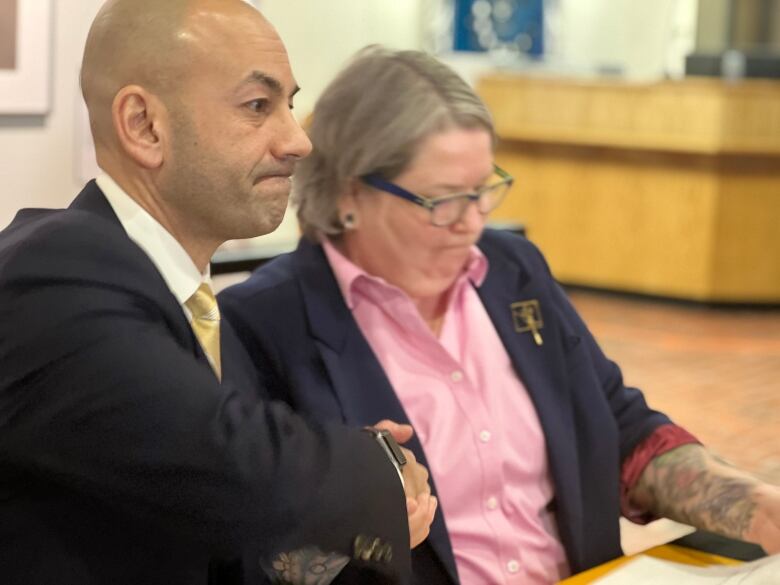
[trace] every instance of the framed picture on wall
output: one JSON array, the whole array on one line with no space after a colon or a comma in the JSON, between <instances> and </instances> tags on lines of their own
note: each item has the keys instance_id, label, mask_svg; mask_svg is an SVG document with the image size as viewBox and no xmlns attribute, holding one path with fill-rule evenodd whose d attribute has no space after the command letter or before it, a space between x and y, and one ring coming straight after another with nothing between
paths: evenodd
<instances>
[{"instance_id":1,"label":"framed picture on wall","mask_svg":"<svg viewBox=\"0 0 780 585\"><path fill-rule=\"evenodd\" d=\"M50 107L51 75L51 37L52 5L51 0L0 0L0 115L39 115L47 113Z\"/></svg>"}]
</instances>

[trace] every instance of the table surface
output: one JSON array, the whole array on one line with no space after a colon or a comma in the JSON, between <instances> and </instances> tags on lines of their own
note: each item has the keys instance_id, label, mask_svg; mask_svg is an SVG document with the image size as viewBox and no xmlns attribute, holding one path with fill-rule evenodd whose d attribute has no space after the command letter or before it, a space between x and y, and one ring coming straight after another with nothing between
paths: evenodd
<instances>
[{"instance_id":1,"label":"table surface","mask_svg":"<svg viewBox=\"0 0 780 585\"><path fill-rule=\"evenodd\" d=\"M740 564L741 561L676 545L667 544L652 548L639 554L690 565L702 566L717 565L731 565ZM560 585L579 585L589 583L600 577L604 576L616 568L639 555L633 555L619 558L571 577L560 582Z\"/></svg>"}]
</instances>

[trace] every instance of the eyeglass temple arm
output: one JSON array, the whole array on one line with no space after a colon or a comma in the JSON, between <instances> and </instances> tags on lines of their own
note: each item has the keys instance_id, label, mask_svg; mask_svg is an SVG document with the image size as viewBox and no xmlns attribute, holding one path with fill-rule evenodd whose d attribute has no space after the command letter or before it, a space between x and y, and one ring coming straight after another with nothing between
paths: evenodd
<instances>
[{"instance_id":1,"label":"eyeglass temple arm","mask_svg":"<svg viewBox=\"0 0 780 585\"><path fill-rule=\"evenodd\" d=\"M361 177L361 180L365 183L373 187L396 195L407 200L417 203L427 208L431 208L430 201L414 194L392 183L383 180L375 175L366 175Z\"/></svg>"},{"instance_id":2,"label":"eyeglass temple arm","mask_svg":"<svg viewBox=\"0 0 780 585\"><path fill-rule=\"evenodd\" d=\"M494 163L494 171L505 181L511 183L515 180L514 179L511 174L504 170L500 167Z\"/></svg>"}]
</instances>

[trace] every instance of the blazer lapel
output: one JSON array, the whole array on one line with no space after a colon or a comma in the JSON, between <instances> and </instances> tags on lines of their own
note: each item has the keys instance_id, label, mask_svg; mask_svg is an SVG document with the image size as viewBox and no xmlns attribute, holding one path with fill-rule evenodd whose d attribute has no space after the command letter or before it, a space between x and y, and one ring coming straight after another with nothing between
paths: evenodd
<instances>
[{"instance_id":1,"label":"blazer lapel","mask_svg":"<svg viewBox=\"0 0 780 585\"><path fill-rule=\"evenodd\" d=\"M399 423L411 424L388 379L347 306L321 247L302 240L295 254L295 267L312 333L339 401L347 424L355 426L373 425L383 419L389 419ZM439 506L427 540L446 568L453 582L458 583L455 562L442 512ZM420 463L429 468L426 457L418 438L415 434L405 446L411 450ZM432 492L436 493L434 480L430 477Z\"/></svg>"},{"instance_id":2,"label":"blazer lapel","mask_svg":"<svg viewBox=\"0 0 780 585\"><path fill-rule=\"evenodd\" d=\"M546 303L550 297L522 264L519 258L508 261L502 253L496 253L482 241L479 246L489 259L489 272L478 293L517 372L524 384L536 409L545 436L549 466L555 489L554 505L560 537L568 553L576 558L579 554L579 536L582 531L581 487L577 479L578 466L575 446L573 407L567 389L564 357L561 352L560 330L556 330L554 308ZM531 332L517 332L510 306L515 302L537 300L544 325L540 330L542 344L538 346Z\"/></svg>"},{"instance_id":3,"label":"blazer lapel","mask_svg":"<svg viewBox=\"0 0 780 585\"><path fill-rule=\"evenodd\" d=\"M139 264L144 267L142 282L126 282L127 286L137 290L141 289L145 296L151 297L163 311L164 318L178 340L186 340L198 360L209 367L212 372L209 362L179 304L155 266L145 252L127 237L127 244L137 256ZM107 199L94 180L90 180L69 207L69 209L91 213L96 215L125 233L124 228Z\"/></svg>"}]
</instances>

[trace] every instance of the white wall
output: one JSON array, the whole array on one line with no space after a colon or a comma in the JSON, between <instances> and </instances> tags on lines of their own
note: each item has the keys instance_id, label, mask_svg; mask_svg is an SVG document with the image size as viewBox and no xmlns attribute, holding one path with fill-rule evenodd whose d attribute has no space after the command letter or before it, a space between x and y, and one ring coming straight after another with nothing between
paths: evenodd
<instances>
[{"instance_id":1,"label":"white wall","mask_svg":"<svg viewBox=\"0 0 780 585\"><path fill-rule=\"evenodd\" d=\"M75 133L77 108L81 102L77 79L84 43L89 26L103 0L80 0L76 2L56 0L54 6L52 65L52 107L49 115L40 117L18 117L0 116L0 229L8 223L19 208L31 206L57 207L66 206L81 186L76 174L74 154L76 137Z\"/></svg>"},{"instance_id":2,"label":"white wall","mask_svg":"<svg viewBox=\"0 0 780 585\"><path fill-rule=\"evenodd\" d=\"M302 116L310 112L318 95L351 55L368 44L379 43L395 48L421 48L422 30L420 20L421 0L314 0L302 1L280 0L259 0L258 4L261 10L276 27L287 47L293 69L302 91L296 98L296 108Z\"/></svg>"},{"instance_id":3,"label":"white wall","mask_svg":"<svg viewBox=\"0 0 780 585\"><path fill-rule=\"evenodd\" d=\"M20 207L35 206L57 207L66 205L82 185L79 170L83 125L77 124L77 113L81 103L77 80L82 50L88 27L103 0L52 0L55 8L53 63L53 101L51 114L40 118L12 118L0 116L0 228L6 225ZM416 48L432 44L427 34L436 13L447 0L253 0L278 29L286 43L296 77L303 90L296 100L296 111L302 116L310 112L319 93L348 58L358 49L369 43L380 43L399 48ZM620 64L634 78L658 77L666 68L668 40L693 23L690 8L697 0L655 0L649 3L630 0L549 0L551 6L559 6L559 35L553 48L561 59L578 67L587 68L602 64ZM474 77L489 61L470 58L462 58L454 61L467 77ZM289 216L283 231L275 237L287 237L296 230Z\"/></svg>"},{"instance_id":4,"label":"white wall","mask_svg":"<svg viewBox=\"0 0 780 585\"><path fill-rule=\"evenodd\" d=\"M654 0L650 2L638 2L634 0L558 0L552 4L560 4L560 21L559 38L553 39L555 46L550 48L566 63L578 68L586 70L603 66L618 66L628 78L644 80L656 79L668 72L673 74L680 73L681 58L688 49L692 49L695 38L696 0Z\"/></svg>"}]
</instances>

